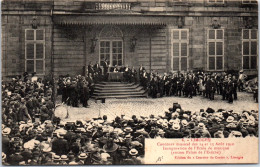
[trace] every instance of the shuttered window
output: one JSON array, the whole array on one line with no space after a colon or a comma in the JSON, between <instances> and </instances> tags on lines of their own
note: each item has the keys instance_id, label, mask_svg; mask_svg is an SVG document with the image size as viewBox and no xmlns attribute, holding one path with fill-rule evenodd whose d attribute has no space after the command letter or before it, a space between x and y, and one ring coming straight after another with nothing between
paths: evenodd
<instances>
[{"instance_id":1,"label":"shuttered window","mask_svg":"<svg viewBox=\"0 0 260 167\"><path fill-rule=\"evenodd\" d=\"M208 32L208 37L207 42L208 52L207 50L208 56L208 69L211 70L216 71L225 69L224 68L224 30L222 29L209 29Z\"/></svg>"},{"instance_id":2,"label":"shuttered window","mask_svg":"<svg viewBox=\"0 0 260 167\"><path fill-rule=\"evenodd\" d=\"M36 72L36 74L44 74L45 68L45 31L42 29L26 29L25 32L25 71L29 73Z\"/></svg>"},{"instance_id":3,"label":"shuttered window","mask_svg":"<svg viewBox=\"0 0 260 167\"><path fill-rule=\"evenodd\" d=\"M242 0L242 4L257 4L257 0Z\"/></svg>"},{"instance_id":4,"label":"shuttered window","mask_svg":"<svg viewBox=\"0 0 260 167\"><path fill-rule=\"evenodd\" d=\"M242 32L242 59L243 69L257 69L257 65L258 47L258 43L257 36L258 33L256 29L243 29Z\"/></svg>"},{"instance_id":5,"label":"shuttered window","mask_svg":"<svg viewBox=\"0 0 260 167\"><path fill-rule=\"evenodd\" d=\"M224 2L224 0L208 0L208 3L213 4L223 4Z\"/></svg>"},{"instance_id":6,"label":"shuttered window","mask_svg":"<svg viewBox=\"0 0 260 167\"><path fill-rule=\"evenodd\" d=\"M189 47L189 30L187 29L173 29L171 34L172 44L171 43L172 52L171 50L172 56L172 69L175 71L187 71L189 67L188 66Z\"/></svg>"}]
</instances>

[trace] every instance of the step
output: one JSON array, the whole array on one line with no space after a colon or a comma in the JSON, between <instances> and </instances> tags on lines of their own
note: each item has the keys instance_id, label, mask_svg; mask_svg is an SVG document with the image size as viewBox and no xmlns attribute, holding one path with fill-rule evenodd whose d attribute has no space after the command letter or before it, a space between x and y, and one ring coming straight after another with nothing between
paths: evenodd
<instances>
[{"instance_id":1,"label":"step","mask_svg":"<svg viewBox=\"0 0 260 167\"><path fill-rule=\"evenodd\" d=\"M120 84L122 83L114 84L103 84L97 83L99 84L95 84L95 87L127 87L135 85L138 85L134 83Z\"/></svg>"},{"instance_id":2,"label":"step","mask_svg":"<svg viewBox=\"0 0 260 167\"><path fill-rule=\"evenodd\" d=\"M138 92L144 89L141 87L137 87L139 88L131 89L126 89L128 88L124 89L95 89L94 92Z\"/></svg>"},{"instance_id":3,"label":"step","mask_svg":"<svg viewBox=\"0 0 260 167\"><path fill-rule=\"evenodd\" d=\"M118 86L114 87L116 86L108 87L109 86L104 87L100 87L100 86L95 87L95 89L100 90L120 90L118 89L123 90L131 90L136 89L142 86L138 85L133 85L131 86L123 86L125 87L121 86L123 87Z\"/></svg>"},{"instance_id":4,"label":"step","mask_svg":"<svg viewBox=\"0 0 260 167\"><path fill-rule=\"evenodd\" d=\"M99 93L94 92L93 95L131 95L140 94L144 94L145 93L144 89L143 91L135 92L97 92Z\"/></svg>"},{"instance_id":5,"label":"step","mask_svg":"<svg viewBox=\"0 0 260 167\"><path fill-rule=\"evenodd\" d=\"M92 96L92 98L95 98L93 99L98 98L119 98L117 99L126 98L134 98L147 97L147 95L145 94L143 95L111 95L107 96L109 95L105 96Z\"/></svg>"}]
</instances>

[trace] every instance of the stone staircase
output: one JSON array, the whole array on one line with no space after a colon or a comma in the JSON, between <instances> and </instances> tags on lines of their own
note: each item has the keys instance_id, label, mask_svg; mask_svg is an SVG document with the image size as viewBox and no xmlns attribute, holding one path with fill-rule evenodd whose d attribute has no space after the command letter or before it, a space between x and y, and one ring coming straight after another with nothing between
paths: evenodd
<instances>
[{"instance_id":1,"label":"stone staircase","mask_svg":"<svg viewBox=\"0 0 260 167\"><path fill-rule=\"evenodd\" d=\"M92 97L96 99L101 98L128 98L143 97L147 97L147 94L143 87L138 84L133 83L119 82L102 82L95 84L95 86L94 93Z\"/></svg>"}]
</instances>

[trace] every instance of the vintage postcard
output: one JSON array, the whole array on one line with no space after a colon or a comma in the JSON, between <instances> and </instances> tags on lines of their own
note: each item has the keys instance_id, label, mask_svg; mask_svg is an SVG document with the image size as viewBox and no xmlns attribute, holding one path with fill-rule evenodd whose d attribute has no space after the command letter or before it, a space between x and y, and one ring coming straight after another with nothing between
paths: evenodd
<instances>
[{"instance_id":1,"label":"vintage postcard","mask_svg":"<svg viewBox=\"0 0 260 167\"><path fill-rule=\"evenodd\" d=\"M2 165L44 166L49 165L102 165L201 164L255 164L259 163L258 128L259 124L258 101L258 1L254 0L1 0L1 31L2 121Z\"/></svg>"}]
</instances>

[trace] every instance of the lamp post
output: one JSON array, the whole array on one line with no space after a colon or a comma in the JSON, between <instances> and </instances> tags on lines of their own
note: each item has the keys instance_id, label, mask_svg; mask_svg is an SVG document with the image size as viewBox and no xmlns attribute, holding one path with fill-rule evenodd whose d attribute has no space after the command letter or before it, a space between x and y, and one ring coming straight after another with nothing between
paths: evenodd
<instances>
[{"instance_id":1,"label":"lamp post","mask_svg":"<svg viewBox=\"0 0 260 167\"><path fill-rule=\"evenodd\" d=\"M96 37L95 37L91 39L91 53L94 53L97 41Z\"/></svg>"},{"instance_id":2,"label":"lamp post","mask_svg":"<svg viewBox=\"0 0 260 167\"><path fill-rule=\"evenodd\" d=\"M136 39L134 35L133 38L131 40L130 51L133 52L135 51L136 41L137 43L137 37Z\"/></svg>"}]
</instances>

